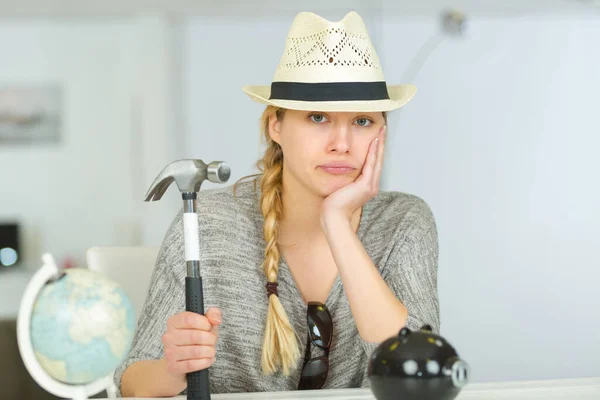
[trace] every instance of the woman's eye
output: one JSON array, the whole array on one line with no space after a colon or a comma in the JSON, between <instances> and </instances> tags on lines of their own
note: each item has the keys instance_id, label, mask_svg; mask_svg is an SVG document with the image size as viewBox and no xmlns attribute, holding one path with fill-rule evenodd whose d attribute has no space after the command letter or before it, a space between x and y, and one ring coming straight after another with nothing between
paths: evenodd
<instances>
[{"instance_id":1,"label":"woman's eye","mask_svg":"<svg viewBox=\"0 0 600 400\"><path fill-rule=\"evenodd\" d=\"M356 120L356 122L359 126L364 127L369 126L372 122L372 121L366 118L360 118Z\"/></svg>"},{"instance_id":2,"label":"woman's eye","mask_svg":"<svg viewBox=\"0 0 600 400\"><path fill-rule=\"evenodd\" d=\"M311 114L310 117L312 121L316 123L320 123L324 121L326 119L324 115L322 114Z\"/></svg>"}]
</instances>

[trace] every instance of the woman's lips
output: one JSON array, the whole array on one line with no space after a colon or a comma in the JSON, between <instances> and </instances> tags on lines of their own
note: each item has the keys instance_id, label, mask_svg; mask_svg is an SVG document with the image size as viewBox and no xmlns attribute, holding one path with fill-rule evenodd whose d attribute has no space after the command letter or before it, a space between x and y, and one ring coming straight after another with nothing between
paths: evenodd
<instances>
[{"instance_id":1,"label":"woman's lips","mask_svg":"<svg viewBox=\"0 0 600 400\"><path fill-rule=\"evenodd\" d=\"M356 169L355 168L347 164L341 163L328 163L330 164L325 164L318 167L328 173L336 175L340 175L347 174L352 172Z\"/></svg>"}]
</instances>

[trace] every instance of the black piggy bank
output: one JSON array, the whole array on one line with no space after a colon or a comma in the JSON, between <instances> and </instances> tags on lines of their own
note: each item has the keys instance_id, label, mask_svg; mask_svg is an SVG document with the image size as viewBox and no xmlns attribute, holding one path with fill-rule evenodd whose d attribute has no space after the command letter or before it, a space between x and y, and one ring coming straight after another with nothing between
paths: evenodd
<instances>
[{"instance_id":1,"label":"black piggy bank","mask_svg":"<svg viewBox=\"0 0 600 400\"><path fill-rule=\"evenodd\" d=\"M463 386L468 382L469 374L469 367L466 362L459 358L454 348L442 337L433 333L430 325L425 325L418 331L412 331L407 328L402 328L398 335L381 343L373 353L369 361L368 374L372 391L377 400L452 400L457 396Z\"/></svg>"}]
</instances>

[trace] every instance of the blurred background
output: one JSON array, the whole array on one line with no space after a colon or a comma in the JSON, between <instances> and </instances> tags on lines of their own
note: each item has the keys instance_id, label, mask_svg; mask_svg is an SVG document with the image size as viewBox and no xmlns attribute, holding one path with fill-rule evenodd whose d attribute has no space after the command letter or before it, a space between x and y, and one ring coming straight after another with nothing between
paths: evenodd
<instances>
[{"instance_id":1,"label":"blurred background","mask_svg":"<svg viewBox=\"0 0 600 400\"><path fill-rule=\"evenodd\" d=\"M252 102L241 90L242 85L269 84L282 52L288 28L298 11L312 11L336 21L353 9L363 16L389 83L413 83L420 89L408 106L392 113L382 188L417 194L429 203L437 219L440 240L439 285L443 334L471 365L473 382L599 376L600 335L598 282L600 278L600 162L596 156L600 147L600 1L476 0L270 1L106 0L102 2L54 0L0 1L0 319L14 320L25 285L40 265L41 253L50 251L62 266L85 266L85 251L94 246L159 246L181 200L174 192L156 204L142 202L146 191L161 168L178 157L228 161L232 168L231 182L253 172L262 150L257 121L264 106ZM0 369L11 369L11 362L2 356ZM13 340L7 327L0 340Z\"/></svg>"}]
</instances>

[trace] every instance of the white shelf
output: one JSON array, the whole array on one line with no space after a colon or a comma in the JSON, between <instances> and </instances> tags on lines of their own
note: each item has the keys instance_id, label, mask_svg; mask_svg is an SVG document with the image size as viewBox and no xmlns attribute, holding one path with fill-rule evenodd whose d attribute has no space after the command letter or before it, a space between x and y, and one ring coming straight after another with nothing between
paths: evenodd
<instances>
[{"instance_id":1,"label":"white shelf","mask_svg":"<svg viewBox=\"0 0 600 400\"><path fill-rule=\"evenodd\" d=\"M567 400L600 400L600 377L596 378L586 378L554 380L485 383L476 383L467 385L455 400ZM335 390L325 390L301 391L253 393L220 394L212 395L211 400L304 400L308 399L315 400L376 400L369 389L337 389ZM177 396L172 399L185 400L186 396ZM131 398L131 400L151 400L146 398Z\"/></svg>"}]
</instances>

